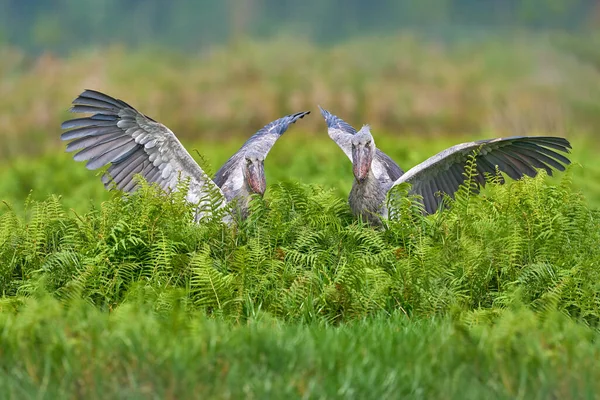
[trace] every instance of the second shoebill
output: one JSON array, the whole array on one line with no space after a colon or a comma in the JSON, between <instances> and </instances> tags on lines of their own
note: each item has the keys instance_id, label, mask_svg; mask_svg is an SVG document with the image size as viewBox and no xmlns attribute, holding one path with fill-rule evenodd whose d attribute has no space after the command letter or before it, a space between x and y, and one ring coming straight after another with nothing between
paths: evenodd
<instances>
[{"instance_id":1,"label":"second shoebill","mask_svg":"<svg viewBox=\"0 0 600 400\"><path fill-rule=\"evenodd\" d=\"M87 161L86 168L93 170L111 164L101 179L107 189L112 187L127 192L135 191L139 184L133 177L138 174L151 183L156 183L167 192L175 190L180 179L189 179L189 187L186 197L187 201L198 206L195 216L196 222L205 216L204 206L211 192L217 193L222 205L235 200L240 214L244 217L248 214L248 203L251 193L264 194L266 183L263 163L272 146L291 124L307 115L308 111L289 115L269 123L253 135L220 169L213 180L207 175L186 150L171 130L164 125L145 115L123 101L94 90L85 90L73 102L72 113L93 113L88 117L71 119L62 124L62 129L71 129L61 135L61 140L72 140L67 146L67 152L78 151L73 158L77 161Z\"/></svg>"},{"instance_id":2,"label":"second shoebill","mask_svg":"<svg viewBox=\"0 0 600 400\"><path fill-rule=\"evenodd\" d=\"M476 141L459 144L451 147L426 160L404 173L397 164L377 148L369 126L365 125L358 131L341 119L325 110L320 109L328 127L328 134L351 160L355 179L349 197L349 203L353 213L376 225L381 224L380 216L387 217L386 198L388 192L394 186L407 181L412 185L410 192L421 196L425 213L433 213L437 211L442 201L441 193L445 193L452 197L466 178L464 173L467 160L474 150L479 150L475 158L477 174L474 178L477 185L485 185L485 173L496 174L496 168L513 179L519 179L526 175L532 177L537 175L538 169L543 169L552 176L552 168L563 171L570 160L559 152L568 153L571 146L567 140L559 137L541 136L520 136Z\"/></svg>"}]
</instances>

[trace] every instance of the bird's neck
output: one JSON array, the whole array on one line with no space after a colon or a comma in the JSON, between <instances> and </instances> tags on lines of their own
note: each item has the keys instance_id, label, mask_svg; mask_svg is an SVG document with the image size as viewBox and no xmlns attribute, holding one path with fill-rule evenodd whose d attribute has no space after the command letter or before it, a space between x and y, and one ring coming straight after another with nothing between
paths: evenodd
<instances>
[{"instance_id":1,"label":"bird's neck","mask_svg":"<svg viewBox=\"0 0 600 400\"><path fill-rule=\"evenodd\" d=\"M226 196L228 201L234 203L234 207L233 212L240 215L242 219L245 219L248 214L249 205L250 201L250 195L253 193L244 175L244 179L243 183L239 189L230 191L227 191Z\"/></svg>"},{"instance_id":2,"label":"bird's neck","mask_svg":"<svg viewBox=\"0 0 600 400\"><path fill-rule=\"evenodd\" d=\"M363 217L363 218L376 225L380 224L378 216L382 211L384 205L386 193L388 189L384 184L377 179L371 169L366 179L361 182L355 179L354 183L349 196L349 205L354 215Z\"/></svg>"}]
</instances>

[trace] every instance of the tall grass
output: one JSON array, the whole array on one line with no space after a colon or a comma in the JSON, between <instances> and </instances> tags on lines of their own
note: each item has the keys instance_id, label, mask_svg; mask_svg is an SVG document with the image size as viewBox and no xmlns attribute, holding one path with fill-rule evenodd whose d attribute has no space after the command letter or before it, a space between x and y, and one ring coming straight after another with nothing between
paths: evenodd
<instances>
[{"instance_id":1,"label":"tall grass","mask_svg":"<svg viewBox=\"0 0 600 400\"><path fill-rule=\"evenodd\" d=\"M421 216L407 197L393 198L393 205L399 212L383 231L362 225L350 215L343 187L333 190L320 185L296 183L305 173L310 181L325 177L329 186L351 183L349 163L336 147L303 142L320 150L312 156L304 150L291 161L286 148L273 149L266 198L254 198L250 219L232 228L214 221L199 226L190 222L191 211L180 196L167 197L150 186L131 196L105 192L97 178L66 156L25 163L4 171L3 189L25 177L38 180L36 189L65 194L40 200L32 196L25 203L17 190L0 211L0 292L0 391L8 398L81 397L92 398L283 397L381 398L387 396L469 398L570 398L593 397L597 384L599 295L600 217L570 180L577 166L551 180L544 176L499 186L492 185L477 197L461 191L449 210L429 217ZM405 160L422 157L408 146L395 146ZM292 148L306 140L303 135L285 138ZM232 142L214 153L217 158L228 156ZM380 147L399 143L384 135Z\"/></svg>"},{"instance_id":2,"label":"tall grass","mask_svg":"<svg viewBox=\"0 0 600 400\"><path fill-rule=\"evenodd\" d=\"M142 306L128 305L108 314L80 302L71 303L66 307L44 296L29 301L18 314L0 312L0 391L6 399L62 398L113 399L149 398L155 399L211 398L310 398L379 399L383 398L512 399L516 398L539 399L555 398L568 399L595 398L600 386L598 333L551 312L542 316L520 308L504 313L494 326L480 325L472 329L448 320L410 320L400 313L352 323L338 328L321 325L302 326L283 324L263 314L245 324L235 326L199 315L187 316L176 310L162 315L151 314Z\"/></svg>"},{"instance_id":3,"label":"tall grass","mask_svg":"<svg viewBox=\"0 0 600 400\"><path fill-rule=\"evenodd\" d=\"M315 108L319 104L346 118L351 116L359 123L369 123L387 132L435 135L470 134L491 131L496 135L533 133L564 134L573 131L592 132L597 125L596 111L600 73L595 69L592 56L573 58L568 47L551 37L528 35L490 39L482 42L449 45L406 36L362 39L330 47L320 47L292 38L285 38L267 42L245 42L199 54L184 54L156 48L135 51L121 47L98 48L73 54L66 59L48 54L33 59L16 49L0 49L0 112L2 145L0 158L26 152L33 153L58 144L59 123L65 118L71 100L86 87L102 90L123 99L172 128L179 136L190 139L243 136L270 121L289 112ZM320 122L315 118L304 122L310 131L322 129ZM593 48L593 40L577 37L577 42L589 43L586 49Z\"/></svg>"},{"instance_id":4,"label":"tall grass","mask_svg":"<svg viewBox=\"0 0 600 400\"><path fill-rule=\"evenodd\" d=\"M190 310L200 310L234 320L246 320L261 310L286 321L337 323L400 310L412 317L427 317L457 313L464 319L493 318L497 311L518 300L537 310L556 310L595 327L600 315L597 285L600 275L596 266L600 262L598 213L590 209L582 196L572 190L568 173L557 185L544 184L543 175L504 186L491 186L486 196L470 196L464 188L448 211L424 218L405 195L393 197L392 206L398 211L386 230L374 230L353 220L345 201L329 190L293 183L270 185L268 197L253 199L251 217L233 229L215 221L197 225L190 222L191 209L180 194L169 199L150 187L130 196L116 195L83 215L66 211L57 197L30 202L25 218L7 210L0 218L0 289L5 296L28 296L42 288L62 300L82 298L104 310L112 310L130 298L150 298L157 309L172 307L175 302Z\"/></svg>"}]
</instances>

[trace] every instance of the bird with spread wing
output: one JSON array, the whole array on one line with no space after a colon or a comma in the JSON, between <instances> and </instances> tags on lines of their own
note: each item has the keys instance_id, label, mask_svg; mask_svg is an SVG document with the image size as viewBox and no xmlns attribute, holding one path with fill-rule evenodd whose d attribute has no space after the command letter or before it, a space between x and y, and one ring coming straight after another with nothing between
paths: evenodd
<instances>
[{"instance_id":1,"label":"bird with spread wing","mask_svg":"<svg viewBox=\"0 0 600 400\"><path fill-rule=\"evenodd\" d=\"M496 168L515 180L527 175L531 177L537 175L538 169L543 169L552 176L552 168L563 171L570 160L558 152L569 153L570 143L565 138L544 136L519 136L476 141L455 145L433 156L404 173L402 169L389 157L377 148L369 127L365 125L358 131L341 119L324 109L320 108L327 125L330 138L337 144L352 162L355 180L349 195L349 204L354 215L359 216L375 225L381 224L380 216L387 217L386 195L393 186L406 182L411 184L410 193L419 195L422 199L425 213L433 213L437 211L443 199L442 192L452 197L466 178L464 174L468 158L476 151L475 159L477 174L474 178L476 185L485 186L485 173L496 174Z\"/></svg>"},{"instance_id":2,"label":"bird with spread wing","mask_svg":"<svg viewBox=\"0 0 600 400\"><path fill-rule=\"evenodd\" d=\"M241 148L220 168L212 180L186 150L171 130L164 125L143 114L125 102L94 90L85 90L74 101L70 111L76 113L92 113L89 117L71 119L62 123L62 129L68 130L61 135L62 140L71 140L67 145L67 152L79 151L72 157L77 161L87 161L86 168L93 170L111 164L101 179L107 189L114 187L125 192L132 192L140 185L135 176L139 175L150 183L155 183L167 192L176 190L180 180L188 180L187 201L198 206L195 217L196 222L206 215L205 206L216 193L220 207L232 201L243 218L247 216L250 195L254 193L263 195L266 188L264 161L270 149L291 124L310 113L309 111L288 115L266 125L247 140Z\"/></svg>"}]
</instances>

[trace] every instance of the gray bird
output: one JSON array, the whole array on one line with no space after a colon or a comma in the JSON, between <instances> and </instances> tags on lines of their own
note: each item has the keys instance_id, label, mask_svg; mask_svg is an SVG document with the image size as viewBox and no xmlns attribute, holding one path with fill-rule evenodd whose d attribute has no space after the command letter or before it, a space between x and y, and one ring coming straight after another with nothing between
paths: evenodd
<instances>
[{"instance_id":1,"label":"gray bird","mask_svg":"<svg viewBox=\"0 0 600 400\"><path fill-rule=\"evenodd\" d=\"M286 116L266 125L251 137L219 170L212 181L186 150L171 130L122 101L93 90L86 90L74 100L70 111L76 113L93 113L91 117L71 119L62 123L62 129L71 129L61 135L61 140L73 140L65 147L68 152L78 151L73 158L77 161L87 161L86 168L93 170L111 164L101 179L107 189L114 187L125 192L132 192L139 186L134 177L137 173L151 183L157 183L164 191L175 191L179 180L189 179L189 187L186 200L198 206L195 217L196 222L208 214L206 207L216 195L220 207L234 200L237 210L243 218L247 216L249 199L252 193L263 195L266 188L264 161L272 146L290 125L310 112L302 112Z\"/></svg>"},{"instance_id":2,"label":"gray bird","mask_svg":"<svg viewBox=\"0 0 600 400\"><path fill-rule=\"evenodd\" d=\"M421 195L425 214L433 213L437 211L443 199L442 192L452 197L465 180L464 172L467 160L474 150L479 150L475 159L477 171L475 184L485 186L485 173L496 174L496 168L513 179L519 179L526 175L532 177L537 174L537 169L543 169L552 176L552 167L563 172L570 160L556 151L568 153L571 146L566 139L558 137L547 137L519 136L469 142L453 146L426 160L404 173L396 163L376 147L368 125L364 125L358 132L346 122L320 107L322 115L327 123L329 137L335 141L353 163L354 182L349 197L349 204L354 215L359 216L374 225L381 225L380 216L387 217L386 195L393 186L406 182L412 184L410 193Z\"/></svg>"}]
</instances>

